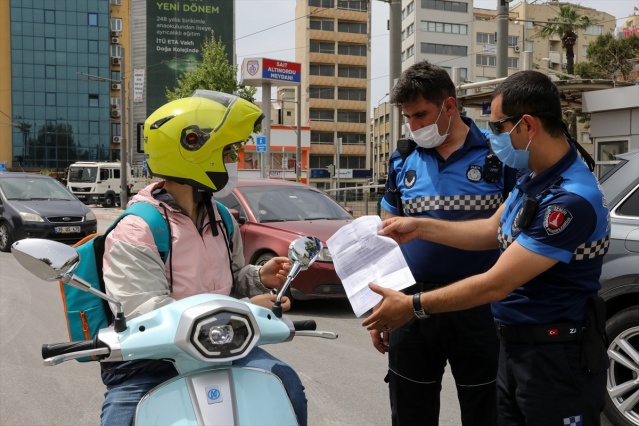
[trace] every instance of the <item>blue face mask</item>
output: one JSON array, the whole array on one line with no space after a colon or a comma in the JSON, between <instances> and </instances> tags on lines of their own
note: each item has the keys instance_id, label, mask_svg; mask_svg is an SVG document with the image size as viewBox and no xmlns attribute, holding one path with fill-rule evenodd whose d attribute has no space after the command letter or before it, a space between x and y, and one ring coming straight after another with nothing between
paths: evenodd
<instances>
[{"instance_id":1,"label":"blue face mask","mask_svg":"<svg viewBox=\"0 0 639 426\"><path fill-rule=\"evenodd\" d=\"M512 144L510 133L518 126L521 121L521 118L509 133L504 132L496 135L492 134L489 135L489 139L493 150L496 156L506 165L512 168L519 169L524 169L528 168L530 153L528 149L531 142L530 140L525 150L515 149Z\"/></svg>"}]
</instances>

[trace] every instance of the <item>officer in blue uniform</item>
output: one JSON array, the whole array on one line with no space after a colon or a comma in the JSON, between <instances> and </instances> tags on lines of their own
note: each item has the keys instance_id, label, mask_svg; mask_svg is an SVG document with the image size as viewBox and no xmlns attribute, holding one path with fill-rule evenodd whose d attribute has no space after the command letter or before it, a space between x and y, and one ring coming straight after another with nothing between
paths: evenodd
<instances>
[{"instance_id":1,"label":"officer in blue uniform","mask_svg":"<svg viewBox=\"0 0 639 426\"><path fill-rule=\"evenodd\" d=\"M497 384L498 424L535 426L558 425L599 425L604 402L607 361L604 334L605 316L602 299L597 296L603 256L607 249L610 231L609 213L602 193L592 170L593 161L587 154L588 167L577 153L577 149L584 155L583 148L569 138L561 118L561 106L557 89L547 76L535 71L522 71L507 78L494 93L491 107L491 144L495 153L506 165L516 168L530 168L530 173L521 178L505 204L490 219L462 222L447 222L430 219L394 218L385 221L381 234L389 235L401 244L419 238L455 247L478 250L500 246L500 257L496 264L486 272L463 280L441 289L409 296L371 284L371 288L385 297L373 314L363 322L371 331L398 327L415 315L427 316L431 313L453 311L491 302L498 336L501 342Z\"/></svg>"},{"instance_id":2,"label":"officer in blue uniform","mask_svg":"<svg viewBox=\"0 0 639 426\"><path fill-rule=\"evenodd\" d=\"M412 66L402 74L391 95L391 102L401 106L410 139L399 139L397 150L390 159L386 193L381 205L386 212L385 218L396 216L428 217L453 221L486 218L494 214L514 185L514 170L508 169L510 184L504 184L504 167L497 157L491 153L488 138L470 119L459 115L454 84L444 69L424 61ZM393 425L439 425L441 383L446 363L450 363L457 387L463 425L495 425L497 364L499 347L489 304L464 311L437 315L427 319L415 318L396 330L373 330L371 334L374 346L382 353L389 352L388 380ZM403 291L406 295L434 289L487 270L498 259L498 249L479 251L466 251L423 240L414 240L400 247L418 284Z\"/></svg>"}]
</instances>

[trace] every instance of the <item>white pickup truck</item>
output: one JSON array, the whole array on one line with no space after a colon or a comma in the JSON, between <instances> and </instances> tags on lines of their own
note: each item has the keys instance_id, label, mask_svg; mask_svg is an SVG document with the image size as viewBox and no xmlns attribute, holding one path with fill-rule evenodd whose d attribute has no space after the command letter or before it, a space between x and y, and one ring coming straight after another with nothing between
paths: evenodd
<instances>
[{"instance_id":1,"label":"white pickup truck","mask_svg":"<svg viewBox=\"0 0 639 426\"><path fill-rule=\"evenodd\" d=\"M105 207L114 207L120 203L121 181L120 175L121 167L120 163L116 162L78 162L70 165L68 169L67 182L68 189L81 201L85 204L99 204ZM132 173L130 168L127 164L127 183L133 185L131 189L131 195L136 193L150 182L149 178L144 177L141 170L137 173Z\"/></svg>"}]
</instances>

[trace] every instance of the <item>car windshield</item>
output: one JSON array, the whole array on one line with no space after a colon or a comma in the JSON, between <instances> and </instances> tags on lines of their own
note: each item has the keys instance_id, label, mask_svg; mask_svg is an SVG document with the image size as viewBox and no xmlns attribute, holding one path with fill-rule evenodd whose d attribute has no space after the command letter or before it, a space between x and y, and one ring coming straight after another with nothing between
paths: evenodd
<instances>
[{"instance_id":1,"label":"car windshield","mask_svg":"<svg viewBox=\"0 0 639 426\"><path fill-rule=\"evenodd\" d=\"M325 220L343 220L352 218L347 212L328 196L316 190L311 189L286 186L267 186L245 187L238 188L240 192L245 198L257 220L261 223L282 221Z\"/></svg>"},{"instance_id":2,"label":"car windshield","mask_svg":"<svg viewBox=\"0 0 639 426\"><path fill-rule=\"evenodd\" d=\"M90 167L79 167L75 166L69 168L68 182L95 182L97 175L97 167L94 166Z\"/></svg>"},{"instance_id":3,"label":"car windshield","mask_svg":"<svg viewBox=\"0 0 639 426\"><path fill-rule=\"evenodd\" d=\"M30 178L15 178L12 177L0 179L0 187L8 200L20 200L24 201L33 200L75 200L75 197L60 183L54 179Z\"/></svg>"}]
</instances>

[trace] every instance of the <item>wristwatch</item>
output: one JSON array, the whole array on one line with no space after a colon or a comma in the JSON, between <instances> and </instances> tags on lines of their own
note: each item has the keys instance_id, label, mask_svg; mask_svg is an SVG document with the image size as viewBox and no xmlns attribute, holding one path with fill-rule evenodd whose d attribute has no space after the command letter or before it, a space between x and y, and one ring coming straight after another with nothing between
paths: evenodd
<instances>
[{"instance_id":1,"label":"wristwatch","mask_svg":"<svg viewBox=\"0 0 639 426\"><path fill-rule=\"evenodd\" d=\"M430 315L424 311L420 301L421 292L420 292L413 295L413 301L414 313L417 318L421 319L425 319L430 317Z\"/></svg>"}]
</instances>

